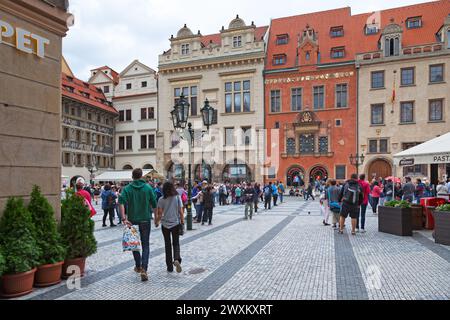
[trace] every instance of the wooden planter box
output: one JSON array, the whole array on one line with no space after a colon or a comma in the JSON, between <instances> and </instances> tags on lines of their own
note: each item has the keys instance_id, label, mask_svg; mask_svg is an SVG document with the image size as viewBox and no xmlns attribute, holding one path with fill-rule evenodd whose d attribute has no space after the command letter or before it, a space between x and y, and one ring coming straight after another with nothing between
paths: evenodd
<instances>
[{"instance_id":1,"label":"wooden planter box","mask_svg":"<svg viewBox=\"0 0 450 320\"><path fill-rule=\"evenodd\" d=\"M423 207L421 206L415 206L413 205L411 209L412 219L412 229L415 230L422 230L424 225L424 220Z\"/></svg>"},{"instance_id":2,"label":"wooden planter box","mask_svg":"<svg viewBox=\"0 0 450 320\"><path fill-rule=\"evenodd\" d=\"M412 215L411 208L406 209L389 207L380 206L378 216L379 228L379 232L382 232L400 236L412 236Z\"/></svg>"},{"instance_id":3,"label":"wooden planter box","mask_svg":"<svg viewBox=\"0 0 450 320\"><path fill-rule=\"evenodd\" d=\"M436 243L446 245L450 245L450 212L442 211L434 211L433 214L435 222L435 230L434 234L435 240Z\"/></svg>"}]
</instances>

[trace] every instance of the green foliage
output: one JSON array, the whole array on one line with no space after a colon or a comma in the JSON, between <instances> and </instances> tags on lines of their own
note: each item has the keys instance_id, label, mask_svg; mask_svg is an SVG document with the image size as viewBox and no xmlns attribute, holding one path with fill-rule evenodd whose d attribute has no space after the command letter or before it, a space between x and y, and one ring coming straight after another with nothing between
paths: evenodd
<instances>
[{"instance_id":1,"label":"green foliage","mask_svg":"<svg viewBox=\"0 0 450 320\"><path fill-rule=\"evenodd\" d=\"M30 213L25 206L22 199L14 198L10 198L7 203L3 216L0 221L0 245L2 248L5 264L4 272L7 274L13 274L26 272L31 270L38 265L38 261L40 254L40 250L36 243L34 236L34 229Z\"/></svg>"},{"instance_id":2,"label":"green foliage","mask_svg":"<svg viewBox=\"0 0 450 320\"><path fill-rule=\"evenodd\" d=\"M407 201L401 200L403 201L393 200L391 201L385 202L384 206L387 207L391 207L400 208L404 209L411 208L411 204Z\"/></svg>"},{"instance_id":3,"label":"green foliage","mask_svg":"<svg viewBox=\"0 0 450 320\"><path fill-rule=\"evenodd\" d=\"M54 210L45 197L42 195L38 186L34 186L31 196L31 200L29 204L28 209L31 214L35 230L35 238L38 246L41 252L39 259L39 264L41 265L58 263L64 260L65 256L65 249L62 244L61 237L58 230L57 223L54 216Z\"/></svg>"},{"instance_id":4,"label":"green foliage","mask_svg":"<svg viewBox=\"0 0 450 320\"><path fill-rule=\"evenodd\" d=\"M2 254L2 251L0 247L0 277L3 273L5 268L5 260Z\"/></svg>"},{"instance_id":5,"label":"green foliage","mask_svg":"<svg viewBox=\"0 0 450 320\"><path fill-rule=\"evenodd\" d=\"M440 212L444 211L446 212L450 212L450 204L446 204L442 205L436 208L436 211L440 211Z\"/></svg>"},{"instance_id":6,"label":"green foliage","mask_svg":"<svg viewBox=\"0 0 450 320\"><path fill-rule=\"evenodd\" d=\"M71 259L87 257L93 254L97 251L97 243L94 234L94 222L90 217L90 211L85 204L84 198L74 194L73 192L68 192L65 200L62 201L62 216L60 228L63 243L67 249L66 255L66 259Z\"/></svg>"}]
</instances>

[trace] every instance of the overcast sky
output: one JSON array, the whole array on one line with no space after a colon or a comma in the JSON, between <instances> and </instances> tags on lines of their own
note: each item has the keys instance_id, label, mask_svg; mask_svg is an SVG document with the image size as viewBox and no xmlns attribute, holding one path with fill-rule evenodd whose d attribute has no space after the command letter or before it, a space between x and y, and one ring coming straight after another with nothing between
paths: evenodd
<instances>
[{"instance_id":1,"label":"overcast sky","mask_svg":"<svg viewBox=\"0 0 450 320\"><path fill-rule=\"evenodd\" d=\"M75 24L69 31L63 43L63 52L69 64L76 76L84 80L89 78L90 70L96 67L107 65L120 72L135 59L139 59L143 63L157 70L158 60L158 55L170 48L169 38L172 34L176 35L177 31L186 23L195 34L199 29L203 35L218 33L223 24L226 28L230 22L238 13L249 25L253 20L257 26L269 25L270 19L350 6L354 14L424 2L425 0L268 0L107 0L70 0L70 12L75 15Z\"/></svg>"}]
</instances>

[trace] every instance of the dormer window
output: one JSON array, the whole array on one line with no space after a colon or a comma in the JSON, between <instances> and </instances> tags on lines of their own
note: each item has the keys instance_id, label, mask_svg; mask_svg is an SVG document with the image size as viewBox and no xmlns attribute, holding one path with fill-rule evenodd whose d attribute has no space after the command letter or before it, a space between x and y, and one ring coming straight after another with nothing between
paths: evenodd
<instances>
[{"instance_id":1,"label":"dormer window","mask_svg":"<svg viewBox=\"0 0 450 320\"><path fill-rule=\"evenodd\" d=\"M345 47L336 47L331 49L331 58L337 59L335 58L343 58L345 55Z\"/></svg>"},{"instance_id":2,"label":"dormer window","mask_svg":"<svg viewBox=\"0 0 450 320\"><path fill-rule=\"evenodd\" d=\"M283 34L281 35L277 35L276 44L279 45L283 45L288 43L288 34Z\"/></svg>"},{"instance_id":3,"label":"dormer window","mask_svg":"<svg viewBox=\"0 0 450 320\"><path fill-rule=\"evenodd\" d=\"M278 55L274 55L273 58L273 65L284 65L286 62L286 55L284 54L280 54Z\"/></svg>"},{"instance_id":4,"label":"dormer window","mask_svg":"<svg viewBox=\"0 0 450 320\"><path fill-rule=\"evenodd\" d=\"M385 49L384 47L386 57L393 56L398 56L400 51L400 40L398 36L396 37L390 38L386 37L385 40Z\"/></svg>"},{"instance_id":5,"label":"dormer window","mask_svg":"<svg viewBox=\"0 0 450 320\"><path fill-rule=\"evenodd\" d=\"M188 44L182 44L181 47L181 53L182 55L186 55L190 54L190 45Z\"/></svg>"},{"instance_id":6,"label":"dormer window","mask_svg":"<svg viewBox=\"0 0 450 320\"><path fill-rule=\"evenodd\" d=\"M419 28L422 27L422 18L420 17L411 17L406 20L406 27L409 29Z\"/></svg>"},{"instance_id":7,"label":"dormer window","mask_svg":"<svg viewBox=\"0 0 450 320\"><path fill-rule=\"evenodd\" d=\"M332 27L330 30L330 35L332 38L336 37L340 37L344 36L344 31L343 26L339 26L335 27Z\"/></svg>"},{"instance_id":8,"label":"dormer window","mask_svg":"<svg viewBox=\"0 0 450 320\"><path fill-rule=\"evenodd\" d=\"M379 31L378 27L376 26L378 25L366 25L365 28L365 33L366 35L370 35L377 34Z\"/></svg>"},{"instance_id":9,"label":"dormer window","mask_svg":"<svg viewBox=\"0 0 450 320\"><path fill-rule=\"evenodd\" d=\"M233 39L233 48L237 48L242 46L242 36L234 36Z\"/></svg>"}]
</instances>

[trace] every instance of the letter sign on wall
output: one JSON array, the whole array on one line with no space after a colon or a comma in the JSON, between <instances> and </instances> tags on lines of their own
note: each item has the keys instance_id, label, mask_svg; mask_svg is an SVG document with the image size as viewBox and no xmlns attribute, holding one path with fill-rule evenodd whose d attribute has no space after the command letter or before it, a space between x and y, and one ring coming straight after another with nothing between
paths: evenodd
<instances>
[{"instance_id":1,"label":"letter sign on wall","mask_svg":"<svg viewBox=\"0 0 450 320\"><path fill-rule=\"evenodd\" d=\"M15 28L10 24L0 19L0 44L4 44L12 46L23 52L30 54L34 54L41 58L45 58L45 46L50 44L49 40L19 27Z\"/></svg>"}]
</instances>

